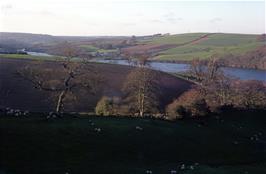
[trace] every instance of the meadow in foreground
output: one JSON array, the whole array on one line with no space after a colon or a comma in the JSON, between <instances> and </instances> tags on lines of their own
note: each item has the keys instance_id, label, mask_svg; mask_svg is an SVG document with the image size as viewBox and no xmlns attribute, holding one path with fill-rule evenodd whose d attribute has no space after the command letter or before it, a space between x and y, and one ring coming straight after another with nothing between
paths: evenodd
<instances>
[{"instance_id":1,"label":"meadow in foreground","mask_svg":"<svg viewBox=\"0 0 266 174\"><path fill-rule=\"evenodd\" d=\"M24 117L15 117L2 115L0 119L1 135L1 143L0 150L1 154L0 169L1 173L70 173L146 173L151 171L154 173L178 173L231 174L245 174L243 173L261 174L266 172L266 158L265 149L266 133L265 124L266 122L265 111L238 111L234 110L200 119L190 119L178 120L174 122L145 118L115 117L93 117L73 115L66 115L60 118L46 120L45 114L32 113Z\"/></svg>"}]
</instances>

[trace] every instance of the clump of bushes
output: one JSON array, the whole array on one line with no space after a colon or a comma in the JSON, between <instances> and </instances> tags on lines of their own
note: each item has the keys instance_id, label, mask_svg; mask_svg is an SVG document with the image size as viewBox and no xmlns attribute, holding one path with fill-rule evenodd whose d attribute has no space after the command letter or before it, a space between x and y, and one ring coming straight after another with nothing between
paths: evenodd
<instances>
[{"instance_id":1,"label":"clump of bushes","mask_svg":"<svg viewBox=\"0 0 266 174\"><path fill-rule=\"evenodd\" d=\"M167 106L166 110L167 118L171 120L184 118L187 117L197 117L206 115L209 111L208 105L207 104L205 100L197 89L192 89L186 92L177 99Z\"/></svg>"},{"instance_id":2,"label":"clump of bushes","mask_svg":"<svg viewBox=\"0 0 266 174\"><path fill-rule=\"evenodd\" d=\"M124 105L121 98L119 97L111 97L103 96L99 101L96 106L95 111L96 115L106 116L115 115L129 115L130 107L128 105Z\"/></svg>"},{"instance_id":3,"label":"clump of bushes","mask_svg":"<svg viewBox=\"0 0 266 174\"><path fill-rule=\"evenodd\" d=\"M177 99L167 106L166 111L168 119L175 119L187 117L195 117L204 116L211 112L221 112L235 108L240 109L266 109L266 87L264 83L259 81L253 81L255 80L247 81L236 80L225 83L227 85L218 85L214 83L208 84L207 85L194 88L184 93Z\"/></svg>"},{"instance_id":4,"label":"clump of bushes","mask_svg":"<svg viewBox=\"0 0 266 174\"><path fill-rule=\"evenodd\" d=\"M113 113L113 102L112 98L104 96L104 97L101 98L99 102L98 102L96 107L95 110L96 114L99 115L105 116L112 115Z\"/></svg>"}]
</instances>

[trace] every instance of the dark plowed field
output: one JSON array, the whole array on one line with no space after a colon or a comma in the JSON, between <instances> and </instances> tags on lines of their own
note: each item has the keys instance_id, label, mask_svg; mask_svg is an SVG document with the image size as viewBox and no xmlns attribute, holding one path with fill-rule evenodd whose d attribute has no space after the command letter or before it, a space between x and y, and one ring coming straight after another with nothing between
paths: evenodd
<instances>
[{"instance_id":1,"label":"dark plowed field","mask_svg":"<svg viewBox=\"0 0 266 174\"><path fill-rule=\"evenodd\" d=\"M1 94L0 102L0 106L5 107L10 107L16 109L28 110L33 111L48 111L53 109L54 105L51 98L49 97L49 93L35 89L30 82L26 81L17 74L17 70L24 67L24 66L32 64L33 60L12 59L8 59L0 58L0 96ZM67 107L69 111L93 111L96 104L99 99L104 95L113 96L117 96L121 95L121 89L127 74L131 71L131 67L119 65L103 64L94 64L100 73L105 79L102 90L95 95L86 95L79 98L78 100ZM161 73L161 100L160 98L161 108L162 108L187 89L192 85L188 82L177 78L168 74ZM44 65L52 66L55 68L59 67L59 63L46 61Z\"/></svg>"}]
</instances>

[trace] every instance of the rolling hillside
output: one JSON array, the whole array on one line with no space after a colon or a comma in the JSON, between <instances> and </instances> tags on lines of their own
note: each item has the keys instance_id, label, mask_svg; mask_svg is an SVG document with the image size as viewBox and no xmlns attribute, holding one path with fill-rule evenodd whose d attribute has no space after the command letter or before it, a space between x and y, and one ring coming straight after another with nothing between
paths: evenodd
<instances>
[{"instance_id":1,"label":"rolling hillside","mask_svg":"<svg viewBox=\"0 0 266 174\"><path fill-rule=\"evenodd\" d=\"M35 89L31 83L25 80L17 74L18 70L28 65L34 65L35 60L15 58L1 58L0 54L0 107L8 107L16 109L35 111L50 111L54 109L53 101L48 92ZM104 82L101 86L101 90L95 95L80 92L78 101L67 103L66 111L85 112L90 111L94 111L95 106L102 96L121 96L123 84L128 73L131 71L132 67L119 65L95 63L92 64L103 78ZM160 84L161 93L160 97L160 104L162 110L166 105L170 103L182 93L191 87L191 83L168 74L161 73ZM53 61L42 61L42 67L51 67L56 69L62 65L57 62Z\"/></svg>"},{"instance_id":2,"label":"rolling hillside","mask_svg":"<svg viewBox=\"0 0 266 174\"><path fill-rule=\"evenodd\" d=\"M124 37L120 36L114 37L92 37L82 36L78 37L70 36L61 36L41 35L22 33L0 33L0 50L15 50L24 48L28 51L44 52L55 55L58 55L58 45L63 42L68 41L78 48L80 52L84 55L96 58L111 59L123 58L124 53L137 55L147 53L151 56L151 60L160 61L188 62L195 58L198 58L204 60L208 60L211 56L216 55L222 61L222 65L226 66L247 68L266 69L266 62L265 35L237 34L213 33L191 33L171 35L167 34L163 35L159 34L147 36L131 37Z\"/></svg>"},{"instance_id":3,"label":"rolling hillside","mask_svg":"<svg viewBox=\"0 0 266 174\"><path fill-rule=\"evenodd\" d=\"M182 34L156 37L144 42L146 46L147 45L160 44L162 45L167 44L171 44L176 46L169 49L158 52L153 58L154 60L179 61L188 61L194 58L206 59L210 58L214 54L222 55L229 54L240 55L256 49L263 45L263 41L258 39L259 35L234 34L212 33L193 33L191 34Z\"/></svg>"}]
</instances>

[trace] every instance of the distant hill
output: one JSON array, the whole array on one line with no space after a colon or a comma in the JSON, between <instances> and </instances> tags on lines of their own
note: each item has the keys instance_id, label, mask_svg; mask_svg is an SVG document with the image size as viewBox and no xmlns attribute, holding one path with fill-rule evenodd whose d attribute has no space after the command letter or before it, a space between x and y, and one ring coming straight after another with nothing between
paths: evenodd
<instances>
[{"instance_id":1,"label":"distant hill","mask_svg":"<svg viewBox=\"0 0 266 174\"><path fill-rule=\"evenodd\" d=\"M78 48L79 48L83 55L88 55L99 58L117 59L123 53L128 53L139 54L148 53L151 60L160 61L188 62L195 58L207 60L214 55L221 59L221 63L225 66L243 67L248 68L266 69L266 61L265 42L266 35L239 34L217 33L191 33L171 35L169 34L161 34L133 37L119 36L56 36L40 34L20 33L14 33L0 32L0 52L4 50L16 50L25 48L26 50L38 52L43 52L56 55L59 53L56 50L57 45L66 41L70 42Z\"/></svg>"},{"instance_id":2,"label":"distant hill","mask_svg":"<svg viewBox=\"0 0 266 174\"><path fill-rule=\"evenodd\" d=\"M55 36L44 34L19 33L5 32L0 32L0 50L10 50L25 49L33 51L47 52L56 45L66 41L71 42L78 45L83 44L91 44L92 41L111 40L119 40L124 39L129 37L119 36Z\"/></svg>"},{"instance_id":3,"label":"distant hill","mask_svg":"<svg viewBox=\"0 0 266 174\"><path fill-rule=\"evenodd\" d=\"M153 39L143 41L142 44L147 45L163 45L167 44L176 45L171 48L166 50L159 51L154 54L153 59L157 60L176 61L188 61L195 58L206 59L210 58L212 55L216 54L220 55L231 54L238 55L247 53L248 51L252 51L257 49L264 44L263 39L258 39L260 35L235 34L213 33L190 33L188 34L181 34L164 36L152 38Z\"/></svg>"},{"instance_id":4,"label":"distant hill","mask_svg":"<svg viewBox=\"0 0 266 174\"><path fill-rule=\"evenodd\" d=\"M188 34L166 35L162 35L155 37L143 38L138 40L138 44L134 46L125 48L124 47L123 51L131 53L137 53L141 54L145 53L149 53L151 57L150 60L162 61L181 62L185 62L189 63L192 59L198 58L205 61L214 56L220 60L221 65L225 66L247 68L266 69L266 38L265 34L260 35L242 34L209 33L186 33Z\"/></svg>"}]
</instances>

